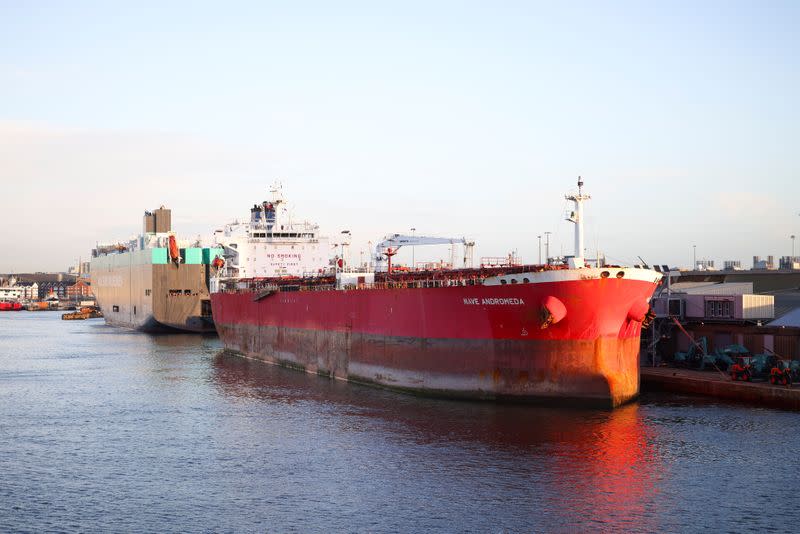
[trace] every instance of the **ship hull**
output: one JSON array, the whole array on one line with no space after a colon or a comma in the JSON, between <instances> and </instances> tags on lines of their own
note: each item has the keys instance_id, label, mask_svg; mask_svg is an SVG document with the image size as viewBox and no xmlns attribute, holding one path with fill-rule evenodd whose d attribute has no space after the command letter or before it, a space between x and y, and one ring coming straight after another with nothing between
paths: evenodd
<instances>
[{"instance_id":1,"label":"ship hull","mask_svg":"<svg viewBox=\"0 0 800 534\"><path fill-rule=\"evenodd\" d=\"M227 349L260 360L329 376L409 392L455 398L534 401L551 399L616 407L638 396L639 387L639 338L643 316L657 279L603 278L587 268L571 278L564 274L534 273L542 282L491 286L280 292L262 299L250 292L212 294L212 304L217 330ZM553 298L564 305L566 312L558 321L547 323L542 307Z\"/></svg>"},{"instance_id":2,"label":"ship hull","mask_svg":"<svg viewBox=\"0 0 800 534\"><path fill-rule=\"evenodd\" d=\"M210 300L207 283L209 273L207 264L185 264L177 265L163 261L153 264L153 249L139 251L104 256L92 259L92 286L95 297L107 324L147 332L182 331L200 333L214 333L215 329L211 315Z\"/></svg>"}]
</instances>

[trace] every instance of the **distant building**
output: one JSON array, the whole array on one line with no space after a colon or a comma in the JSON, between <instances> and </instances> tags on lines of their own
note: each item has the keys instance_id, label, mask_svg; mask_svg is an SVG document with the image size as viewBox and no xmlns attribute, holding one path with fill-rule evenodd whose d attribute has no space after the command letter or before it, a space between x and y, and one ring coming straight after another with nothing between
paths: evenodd
<instances>
[{"instance_id":1,"label":"distant building","mask_svg":"<svg viewBox=\"0 0 800 534\"><path fill-rule=\"evenodd\" d=\"M91 288L89 282L81 278L76 283L71 285L67 287L66 291L66 295L69 300L77 300L93 296Z\"/></svg>"},{"instance_id":2,"label":"distant building","mask_svg":"<svg viewBox=\"0 0 800 534\"><path fill-rule=\"evenodd\" d=\"M706 270L715 270L714 264L714 260L702 259L696 261L695 270L705 271Z\"/></svg>"},{"instance_id":3,"label":"distant building","mask_svg":"<svg viewBox=\"0 0 800 534\"><path fill-rule=\"evenodd\" d=\"M753 256L753 269L764 270L770 270L775 269L774 256L770 255L765 261L759 256Z\"/></svg>"},{"instance_id":4,"label":"distant building","mask_svg":"<svg viewBox=\"0 0 800 534\"><path fill-rule=\"evenodd\" d=\"M741 264L741 260L725 260L724 263L724 270L728 271L737 270L742 270Z\"/></svg>"},{"instance_id":5,"label":"distant building","mask_svg":"<svg viewBox=\"0 0 800 534\"><path fill-rule=\"evenodd\" d=\"M0 287L0 298L5 298L15 300L33 300L38 298L38 284L34 282L19 282L16 277L12 276L8 280L4 279L2 287Z\"/></svg>"},{"instance_id":6,"label":"distant building","mask_svg":"<svg viewBox=\"0 0 800 534\"><path fill-rule=\"evenodd\" d=\"M22 300L36 300L38 297L38 283L34 282L17 282L15 286L22 289Z\"/></svg>"},{"instance_id":7,"label":"distant building","mask_svg":"<svg viewBox=\"0 0 800 534\"><path fill-rule=\"evenodd\" d=\"M50 296L51 292L60 299L67 299L67 288L73 283L70 281L66 281L62 280L60 281L44 281L39 284L38 293L39 299L45 299Z\"/></svg>"},{"instance_id":8,"label":"distant building","mask_svg":"<svg viewBox=\"0 0 800 534\"><path fill-rule=\"evenodd\" d=\"M87 275L90 271L90 262L81 262L76 266L69 266L67 270L67 274L76 276L78 275L83 276Z\"/></svg>"},{"instance_id":9,"label":"distant building","mask_svg":"<svg viewBox=\"0 0 800 534\"><path fill-rule=\"evenodd\" d=\"M796 256L784 256L779 259L779 269L796 270L800 269L800 257Z\"/></svg>"}]
</instances>

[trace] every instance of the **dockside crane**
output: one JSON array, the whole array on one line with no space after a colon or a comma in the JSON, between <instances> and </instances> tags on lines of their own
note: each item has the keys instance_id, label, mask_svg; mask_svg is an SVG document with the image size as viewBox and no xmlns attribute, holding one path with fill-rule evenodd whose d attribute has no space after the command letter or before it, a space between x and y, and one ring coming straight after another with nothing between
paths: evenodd
<instances>
[{"instance_id":1,"label":"dockside crane","mask_svg":"<svg viewBox=\"0 0 800 534\"><path fill-rule=\"evenodd\" d=\"M384 239L376 245L374 257L375 265L375 270L381 272L386 271L391 273L391 258L404 246L413 246L442 245L447 244L451 245L460 244L464 246L464 254L463 261L464 267L471 267L473 255L474 241L469 241L463 237L437 237L394 234L384 236Z\"/></svg>"}]
</instances>

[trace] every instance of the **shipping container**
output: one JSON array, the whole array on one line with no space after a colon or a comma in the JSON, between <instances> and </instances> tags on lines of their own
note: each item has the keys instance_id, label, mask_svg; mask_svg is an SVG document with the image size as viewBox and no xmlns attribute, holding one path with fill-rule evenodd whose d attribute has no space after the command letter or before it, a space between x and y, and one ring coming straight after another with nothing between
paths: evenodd
<instances>
[{"instance_id":1,"label":"shipping container","mask_svg":"<svg viewBox=\"0 0 800 534\"><path fill-rule=\"evenodd\" d=\"M714 295L685 295L685 317L694 319L715 320L725 321L730 320L738 321L745 320L766 320L773 319L775 315L774 308L774 295L757 295L747 294L745 295L722 296Z\"/></svg>"},{"instance_id":2,"label":"shipping container","mask_svg":"<svg viewBox=\"0 0 800 534\"><path fill-rule=\"evenodd\" d=\"M770 319L774 319L775 315L774 308L774 296L770 295L756 295L750 294L748 295L741 295L742 308L741 315L737 318L749 320Z\"/></svg>"}]
</instances>

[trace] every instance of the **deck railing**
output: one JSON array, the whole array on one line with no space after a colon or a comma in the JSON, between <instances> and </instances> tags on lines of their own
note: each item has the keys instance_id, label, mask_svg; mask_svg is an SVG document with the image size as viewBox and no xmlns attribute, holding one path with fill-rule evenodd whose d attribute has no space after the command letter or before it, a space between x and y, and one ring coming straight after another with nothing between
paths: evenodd
<instances>
[{"instance_id":1,"label":"deck railing","mask_svg":"<svg viewBox=\"0 0 800 534\"><path fill-rule=\"evenodd\" d=\"M347 284L339 288L334 284L293 285L289 284L283 285L251 283L243 288L235 288L223 289L224 293L249 293L257 291L291 292L346 290L350 291L367 290L408 289L478 286L482 285L483 279L475 278L465 278L461 279L433 279L386 281L370 283Z\"/></svg>"}]
</instances>

